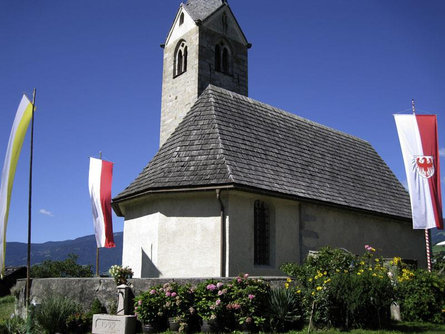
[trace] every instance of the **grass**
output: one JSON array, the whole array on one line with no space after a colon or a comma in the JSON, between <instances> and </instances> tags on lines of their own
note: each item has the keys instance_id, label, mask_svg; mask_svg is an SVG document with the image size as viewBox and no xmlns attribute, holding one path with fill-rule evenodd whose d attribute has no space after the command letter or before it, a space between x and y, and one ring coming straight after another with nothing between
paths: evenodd
<instances>
[{"instance_id":1,"label":"grass","mask_svg":"<svg viewBox=\"0 0 445 334\"><path fill-rule=\"evenodd\" d=\"M13 296L6 296L0 298L0 322L10 318L13 313L14 313L15 301L15 297Z\"/></svg>"},{"instance_id":2,"label":"grass","mask_svg":"<svg viewBox=\"0 0 445 334\"><path fill-rule=\"evenodd\" d=\"M310 333L317 334L337 334L341 333L354 334L396 334L411 333L434 334L445 333L445 324L438 324L415 322L417 323L403 322L398 323L394 323L391 329L379 330L365 330L357 329L349 331L342 331L337 329L317 330L311 330ZM291 331L286 334L308 334L308 330L306 326L306 328L300 331ZM232 334L238 333L239 334L244 332L233 332ZM175 333L168 331L164 333Z\"/></svg>"}]
</instances>

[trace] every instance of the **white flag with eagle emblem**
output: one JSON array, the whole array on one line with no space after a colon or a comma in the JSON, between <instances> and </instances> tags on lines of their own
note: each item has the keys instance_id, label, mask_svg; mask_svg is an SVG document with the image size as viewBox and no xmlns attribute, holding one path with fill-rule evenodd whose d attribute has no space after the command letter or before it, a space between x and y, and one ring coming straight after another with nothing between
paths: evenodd
<instances>
[{"instance_id":1,"label":"white flag with eagle emblem","mask_svg":"<svg viewBox=\"0 0 445 334\"><path fill-rule=\"evenodd\" d=\"M407 115L394 115L400 142L404 163L411 203L413 226L414 229L428 229L436 227L443 230L440 172L438 139L437 128L437 119L436 115L423 115L409 114Z\"/></svg>"}]
</instances>

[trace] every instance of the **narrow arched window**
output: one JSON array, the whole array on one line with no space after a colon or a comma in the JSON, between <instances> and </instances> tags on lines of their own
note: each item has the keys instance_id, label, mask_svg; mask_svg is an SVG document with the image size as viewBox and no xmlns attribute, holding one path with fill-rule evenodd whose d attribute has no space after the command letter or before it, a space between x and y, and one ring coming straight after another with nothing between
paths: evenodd
<instances>
[{"instance_id":1,"label":"narrow arched window","mask_svg":"<svg viewBox=\"0 0 445 334\"><path fill-rule=\"evenodd\" d=\"M215 70L217 71L221 71L221 54L220 47L221 46L217 45L215 47Z\"/></svg>"},{"instance_id":2,"label":"narrow arched window","mask_svg":"<svg viewBox=\"0 0 445 334\"><path fill-rule=\"evenodd\" d=\"M227 44L223 42L219 42L215 47L215 70L226 74L231 74L231 66L232 62L230 49L229 48Z\"/></svg>"},{"instance_id":3,"label":"narrow arched window","mask_svg":"<svg viewBox=\"0 0 445 334\"><path fill-rule=\"evenodd\" d=\"M227 48L225 47L224 46L222 53L222 72L226 73L230 73L229 61L230 61L229 57L229 52Z\"/></svg>"},{"instance_id":4,"label":"narrow arched window","mask_svg":"<svg viewBox=\"0 0 445 334\"><path fill-rule=\"evenodd\" d=\"M270 220L269 207L262 201L256 200L254 203L254 265L270 265Z\"/></svg>"},{"instance_id":5,"label":"narrow arched window","mask_svg":"<svg viewBox=\"0 0 445 334\"><path fill-rule=\"evenodd\" d=\"M183 73L187 70L187 60L188 52L186 42L182 39L177 45L175 53L174 62L174 69L173 71L174 77L179 75Z\"/></svg>"},{"instance_id":6,"label":"narrow arched window","mask_svg":"<svg viewBox=\"0 0 445 334\"><path fill-rule=\"evenodd\" d=\"M179 21L179 25L182 25L184 22L184 13L181 13Z\"/></svg>"}]
</instances>

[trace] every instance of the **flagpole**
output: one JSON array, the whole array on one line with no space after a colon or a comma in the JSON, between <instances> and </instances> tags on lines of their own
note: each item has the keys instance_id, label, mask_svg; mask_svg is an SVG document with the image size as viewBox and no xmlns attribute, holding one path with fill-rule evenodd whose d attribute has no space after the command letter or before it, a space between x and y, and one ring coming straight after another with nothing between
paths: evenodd
<instances>
[{"instance_id":1,"label":"flagpole","mask_svg":"<svg viewBox=\"0 0 445 334\"><path fill-rule=\"evenodd\" d=\"M97 247L96 250L96 276L99 277L99 247ZM102 159L102 153L100 150L99 155L99 159Z\"/></svg>"},{"instance_id":2,"label":"flagpole","mask_svg":"<svg viewBox=\"0 0 445 334\"><path fill-rule=\"evenodd\" d=\"M425 229L425 243L426 251L427 267L429 272L433 271L432 270L431 252L430 239L430 233L429 229ZM411 102L412 106L412 111L415 116L416 109L415 111L415 102L413 98Z\"/></svg>"},{"instance_id":3,"label":"flagpole","mask_svg":"<svg viewBox=\"0 0 445 334\"><path fill-rule=\"evenodd\" d=\"M34 87L33 94L32 108L31 119L31 129L30 152L30 159L29 182L29 190L28 213L28 233L27 256L27 270L26 293L26 309L28 310L30 298L30 267L31 259L30 261L31 255L31 219L32 197L32 175L33 153L33 146L34 124L34 114L35 108L36 90Z\"/></svg>"}]
</instances>

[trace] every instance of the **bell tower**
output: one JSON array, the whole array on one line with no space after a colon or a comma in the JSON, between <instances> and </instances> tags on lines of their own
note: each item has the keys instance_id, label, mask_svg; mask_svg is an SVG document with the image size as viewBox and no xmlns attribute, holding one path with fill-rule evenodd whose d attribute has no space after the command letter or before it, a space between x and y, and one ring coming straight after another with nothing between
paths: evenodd
<instances>
[{"instance_id":1,"label":"bell tower","mask_svg":"<svg viewBox=\"0 0 445 334\"><path fill-rule=\"evenodd\" d=\"M247 51L251 46L247 41L227 2L223 0L190 0L181 4L175 18L164 45L161 115L160 146L165 142L206 87L210 84L247 96L248 92L248 62Z\"/></svg>"}]
</instances>

